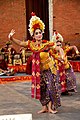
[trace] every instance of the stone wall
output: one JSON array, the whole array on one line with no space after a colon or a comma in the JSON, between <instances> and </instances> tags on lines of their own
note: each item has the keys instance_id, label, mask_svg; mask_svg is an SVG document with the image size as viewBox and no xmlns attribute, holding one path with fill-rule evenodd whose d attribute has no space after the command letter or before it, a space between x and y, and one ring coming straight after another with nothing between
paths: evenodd
<instances>
[{"instance_id":1,"label":"stone wall","mask_svg":"<svg viewBox=\"0 0 80 120\"><path fill-rule=\"evenodd\" d=\"M25 0L0 0L0 48L4 46L5 46L5 45L8 40L8 34L12 28L15 29L16 32L14 36L16 38L22 40L26 37L26 19ZM18 46L14 44L13 43L13 47L17 50L19 50L19 46Z\"/></svg>"},{"instance_id":2,"label":"stone wall","mask_svg":"<svg viewBox=\"0 0 80 120\"><path fill-rule=\"evenodd\" d=\"M72 44L70 45L76 45L79 49L80 51L80 0L54 0L54 7L53 5L54 11L53 9L54 13L53 20L54 23L53 28L54 26L54 32L55 30L61 33L64 38L64 42L68 41Z\"/></svg>"}]
</instances>

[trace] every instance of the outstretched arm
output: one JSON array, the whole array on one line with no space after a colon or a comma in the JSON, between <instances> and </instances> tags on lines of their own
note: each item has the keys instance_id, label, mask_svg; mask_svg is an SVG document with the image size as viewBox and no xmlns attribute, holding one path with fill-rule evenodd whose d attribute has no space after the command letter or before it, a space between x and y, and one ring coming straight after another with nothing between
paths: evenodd
<instances>
[{"instance_id":1,"label":"outstretched arm","mask_svg":"<svg viewBox=\"0 0 80 120\"><path fill-rule=\"evenodd\" d=\"M79 52L76 46L70 46L70 49L74 49L77 55L78 53L79 55Z\"/></svg>"},{"instance_id":2,"label":"outstretched arm","mask_svg":"<svg viewBox=\"0 0 80 120\"><path fill-rule=\"evenodd\" d=\"M8 36L9 40L13 41L15 43L20 46L25 47L28 45L28 40L27 42L23 42L17 39L13 38L14 33L15 35L15 30L12 29Z\"/></svg>"}]
</instances>

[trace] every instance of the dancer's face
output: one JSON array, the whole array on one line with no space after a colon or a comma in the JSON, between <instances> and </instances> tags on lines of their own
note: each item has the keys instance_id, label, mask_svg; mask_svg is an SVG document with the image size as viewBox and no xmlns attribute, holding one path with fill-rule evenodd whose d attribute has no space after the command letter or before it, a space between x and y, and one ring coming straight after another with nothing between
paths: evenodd
<instances>
[{"instance_id":1,"label":"dancer's face","mask_svg":"<svg viewBox=\"0 0 80 120\"><path fill-rule=\"evenodd\" d=\"M62 43L61 42L57 42L56 44L58 47L62 47Z\"/></svg>"},{"instance_id":2,"label":"dancer's face","mask_svg":"<svg viewBox=\"0 0 80 120\"><path fill-rule=\"evenodd\" d=\"M38 41L42 40L43 34L41 30L40 29L36 29L34 32L33 38L37 41Z\"/></svg>"}]
</instances>

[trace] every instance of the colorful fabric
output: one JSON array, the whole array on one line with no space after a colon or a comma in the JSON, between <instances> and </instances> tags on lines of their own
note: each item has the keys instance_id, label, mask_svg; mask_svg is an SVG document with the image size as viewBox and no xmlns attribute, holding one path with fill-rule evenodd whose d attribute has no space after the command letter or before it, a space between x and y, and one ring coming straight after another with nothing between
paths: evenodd
<instances>
[{"instance_id":1,"label":"colorful fabric","mask_svg":"<svg viewBox=\"0 0 80 120\"><path fill-rule=\"evenodd\" d=\"M77 91L76 78L75 74L72 67L70 67L70 68L65 70L66 74L66 81L67 91L71 91L72 89L75 93Z\"/></svg>"},{"instance_id":2,"label":"colorful fabric","mask_svg":"<svg viewBox=\"0 0 80 120\"><path fill-rule=\"evenodd\" d=\"M73 69L70 65L71 64L66 64L68 65L68 67L64 67L67 65L65 64L58 63L60 64L58 64L59 70L59 81L61 82L59 82L61 86L61 92L63 93L67 91L74 90L74 92L77 91L76 80L76 79ZM66 70L66 68L67 68L67 69Z\"/></svg>"},{"instance_id":3,"label":"colorful fabric","mask_svg":"<svg viewBox=\"0 0 80 120\"><path fill-rule=\"evenodd\" d=\"M70 63L67 58L66 53L68 50L69 52L69 48L64 51L65 53L65 61L61 62L58 58L59 58L59 55L55 55L54 52L50 51L51 55L52 55L56 62L58 72L57 77L58 75L58 80L61 87L61 92L64 93L65 92L74 89L72 90L77 91L76 82L76 78L73 70L70 64Z\"/></svg>"},{"instance_id":4,"label":"colorful fabric","mask_svg":"<svg viewBox=\"0 0 80 120\"><path fill-rule=\"evenodd\" d=\"M67 52L71 49L69 48L67 48L64 50L65 54L65 59L64 64L65 68L66 82L67 91L69 91L73 90L75 93L77 90L76 79L74 71L70 63L67 58L67 54L66 56Z\"/></svg>"},{"instance_id":5,"label":"colorful fabric","mask_svg":"<svg viewBox=\"0 0 80 120\"><path fill-rule=\"evenodd\" d=\"M0 84L5 84L9 82L17 82L30 81L32 80L32 76L28 75L29 76L3 76L5 77L1 76L0 77Z\"/></svg>"},{"instance_id":6,"label":"colorful fabric","mask_svg":"<svg viewBox=\"0 0 80 120\"><path fill-rule=\"evenodd\" d=\"M54 43L52 42L48 42L48 41L40 46L39 47L35 47L33 40L32 42L30 41L28 41L28 46L33 53L32 58L32 97L38 99L40 99L40 78L41 80L40 75L40 52L42 52L46 50L50 47L54 45Z\"/></svg>"},{"instance_id":7,"label":"colorful fabric","mask_svg":"<svg viewBox=\"0 0 80 120\"><path fill-rule=\"evenodd\" d=\"M59 79L61 87L61 92L65 92L67 90L66 79L65 67L64 64L60 63L58 64L59 70ZM58 62L59 62L59 61L58 60Z\"/></svg>"},{"instance_id":8,"label":"colorful fabric","mask_svg":"<svg viewBox=\"0 0 80 120\"><path fill-rule=\"evenodd\" d=\"M57 76L53 74L52 73L50 69L46 70L45 69L42 73L41 71L41 83L40 81L41 85L40 83L41 87L41 96L40 101L43 106L46 105L51 101L52 101L52 103L53 107L57 108L58 107L61 105L60 100L60 92L58 88Z\"/></svg>"},{"instance_id":9,"label":"colorful fabric","mask_svg":"<svg viewBox=\"0 0 80 120\"><path fill-rule=\"evenodd\" d=\"M40 55L39 54L41 53L36 53L34 54L33 52L32 59L32 98L40 99Z\"/></svg>"},{"instance_id":10,"label":"colorful fabric","mask_svg":"<svg viewBox=\"0 0 80 120\"><path fill-rule=\"evenodd\" d=\"M57 68L58 73L57 71L58 81L59 83L61 87L60 86L61 92L65 92L67 88L66 83L66 79L65 70L65 66L59 59L60 57L58 56L60 56L58 52L55 50L51 51L50 49L50 53L55 60Z\"/></svg>"}]
</instances>

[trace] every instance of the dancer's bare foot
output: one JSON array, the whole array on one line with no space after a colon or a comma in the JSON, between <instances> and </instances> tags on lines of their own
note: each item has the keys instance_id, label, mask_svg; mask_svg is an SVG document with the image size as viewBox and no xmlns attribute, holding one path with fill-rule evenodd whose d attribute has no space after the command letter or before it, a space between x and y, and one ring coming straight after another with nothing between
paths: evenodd
<instances>
[{"instance_id":1,"label":"dancer's bare foot","mask_svg":"<svg viewBox=\"0 0 80 120\"><path fill-rule=\"evenodd\" d=\"M39 111L38 110L38 114L48 112L48 110L47 109L43 109Z\"/></svg>"},{"instance_id":2,"label":"dancer's bare foot","mask_svg":"<svg viewBox=\"0 0 80 120\"><path fill-rule=\"evenodd\" d=\"M75 90L76 93L79 91Z\"/></svg>"},{"instance_id":3,"label":"dancer's bare foot","mask_svg":"<svg viewBox=\"0 0 80 120\"><path fill-rule=\"evenodd\" d=\"M57 110L53 110L51 109L47 112L54 114L56 114L58 111Z\"/></svg>"}]
</instances>

